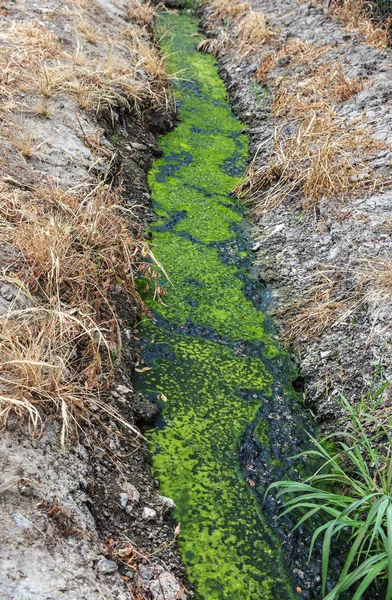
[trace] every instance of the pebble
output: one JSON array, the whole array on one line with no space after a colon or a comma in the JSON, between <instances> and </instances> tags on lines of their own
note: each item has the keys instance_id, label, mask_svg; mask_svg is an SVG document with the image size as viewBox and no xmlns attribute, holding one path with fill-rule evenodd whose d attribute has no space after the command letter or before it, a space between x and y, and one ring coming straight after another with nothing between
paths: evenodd
<instances>
[{"instance_id":1,"label":"pebble","mask_svg":"<svg viewBox=\"0 0 392 600\"><path fill-rule=\"evenodd\" d=\"M146 150L150 149L144 144L136 142L131 142L133 143L130 143L131 148L138 150Z\"/></svg>"},{"instance_id":2,"label":"pebble","mask_svg":"<svg viewBox=\"0 0 392 600\"><path fill-rule=\"evenodd\" d=\"M146 507L144 507L142 513L142 518L146 520L154 520L157 516L157 512L153 509Z\"/></svg>"},{"instance_id":3,"label":"pebble","mask_svg":"<svg viewBox=\"0 0 392 600\"><path fill-rule=\"evenodd\" d=\"M129 501L133 504L138 504L140 500L140 494L136 487L133 484L126 482L122 485L122 487L127 496Z\"/></svg>"},{"instance_id":4,"label":"pebble","mask_svg":"<svg viewBox=\"0 0 392 600\"><path fill-rule=\"evenodd\" d=\"M118 566L116 562L110 560L103 558L105 559L102 559L98 562L97 567L99 571L100 572L105 575L108 575L113 573L117 570Z\"/></svg>"},{"instance_id":5,"label":"pebble","mask_svg":"<svg viewBox=\"0 0 392 600\"><path fill-rule=\"evenodd\" d=\"M129 498L127 494L125 493L120 493L120 503L121 507L125 509L126 506L128 502Z\"/></svg>"},{"instance_id":6,"label":"pebble","mask_svg":"<svg viewBox=\"0 0 392 600\"><path fill-rule=\"evenodd\" d=\"M164 495L157 494L157 498L161 505L163 510L166 512L170 512L176 508L176 504L175 503L171 498L163 496Z\"/></svg>"}]
</instances>

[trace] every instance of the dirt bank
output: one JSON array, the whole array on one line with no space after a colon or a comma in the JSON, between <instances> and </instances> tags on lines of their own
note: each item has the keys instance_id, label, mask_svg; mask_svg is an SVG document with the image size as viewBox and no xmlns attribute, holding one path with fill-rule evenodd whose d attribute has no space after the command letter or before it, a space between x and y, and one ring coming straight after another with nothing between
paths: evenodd
<instances>
[{"instance_id":1,"label":"dirt bank","mask_svg":"<svg viewBox=\"0 0 392 600\"><path fill-rule=\"evenodd\" d=\"M1 373L1 417L0 540L0 598L16 600L152 598L162 600L185 598L184 571L176 547L174 525L169 518L174 502L162 496L150 475L148 451L137 429L155 417L156 408L132 390L131 373L138 366L132 330L143 308L133 283L137 277L150 278L151 265L143 232L151 214L146 172L159 152L154 136L173 126L173 112L168 91L168 80L154 40L152 8L140 2L53 2L37 3L25 1L8 3L1 8L0 25L2 73L0 139L2 162L0 170L2 243L0 255Z\"/></svg>"}]
</instances>

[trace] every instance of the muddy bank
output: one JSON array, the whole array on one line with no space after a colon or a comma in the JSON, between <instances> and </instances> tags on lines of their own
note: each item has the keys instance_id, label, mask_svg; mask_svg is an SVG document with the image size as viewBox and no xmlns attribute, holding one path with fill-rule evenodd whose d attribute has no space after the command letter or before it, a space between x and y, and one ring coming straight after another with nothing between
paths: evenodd
<instances>
[{"instance_id":1,"label":"muddy bank","mask_svg":"<svg viewBox=\"0 0 392 600\"><path fill-rule=\"evenodd\" d=\"M125 290L127 282L119 280L108 292L111 310L102 317L110 325L112 316L118 323L116 348L122 351L113 384L94 398L86 380L76 415L80 419L76 427L64 404L58 416L50 407L50 388L42 412L43 428L8 400L9 383L1 371L3 429L0 441L0 597L5 599L80 600L151 598L165 600L186 597L184 569L176 547L174 522L170 518L174 502L160 495L149 469L149 453L138 430L156 417L156 408L132 389L131 374L138 362L133 329L142 312ZM1 9L1 31L9 73L2 85L2 112L0 144L3 158L0 171L2 200L2 227L21 223L10 243L1 245L0 315L12 321L15 311L42 313L53 310L40 284L34 288L34 260L26 261L18 238L31 218L46 218L41 206L53 192L53 202L84 189L87 196L98 180L116 193L122 213L128 216L128 236L141 236L152 216L146 173L160 152L154 136L173 127L173 107L159 99L158 73L148 71L158 67L159 58L152 27L152 12L143 12L139 4L113 2L68 4L49 2L42 8L28 2L17 2ZM127 69L117 72L123 60L133 69L127 41L131 29L144 53L133 73L132 85L151 86L154 95L133 106L134 97L128 95L132 77ZM29 399L41 409L42 398L32 386ZM51 220L48 215L47 235L49 245ZM71 314L79 318L78 307L71 308ZM110 38L117 39L107 55ZM2 362L6 358L2 332ZM70 432L64 441L64 422ZM71 356L76 363L77 343ZM25 348L30 349L30 340L25 337ZM69 310L61 300L61 310Z\"/></svg>"}]
</instances>

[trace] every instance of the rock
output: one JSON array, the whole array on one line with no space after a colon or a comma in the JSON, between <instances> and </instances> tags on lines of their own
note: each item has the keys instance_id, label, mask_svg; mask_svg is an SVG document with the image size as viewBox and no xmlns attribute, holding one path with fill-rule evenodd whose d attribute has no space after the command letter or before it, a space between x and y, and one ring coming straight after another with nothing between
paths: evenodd
<instances>
[{"instance_id":1,"label":"rock","mask_svg":"<svg viewBox=\"0 0 392 600\"><path fill-rule=\"evenodd\" d=\"M185 593L179 595L182 588L173 575L169 571L164 571L159 577L159 578L153 581L150 586L150 591L152 595L153 600L185 600L186 596Z\"/></svg>"},{"instance_id":2,"label":"rock","mask_svg":"<svg viewBox=\"0 0 392 600\"><path fill-rule=\"evenodd\" d=\"M123 509L125 509L129 499L128 495L125 493L120 493L120 504Z\"/></svg>"},{"instance_id":3,"label":"rock","mask_svg":"<svg viewBox=\"0 0 392 600\"><path fill-rule=\"evenodd\" d=\"M127 395L132 393L132 390L129 388L123 385L120 384L116 386L116 391L121 395Z\"/></svg>"},{"instance_id":4,"label":"rock","mask_svg":"<svg viewBox=\"0 0 392 600\"><path fill-rule=\"evenodd\" d=\"M143 581L149 581L153 579L156 575L157 573L153 566L147 565L141 565L138 570L138 573L140 577Z\"/></svg>"},{"instance_id":5,"label":"rock","mask_svg":"<svg viewBox=\"0 0 392 600\"><path fill-rule=\"evenodd\" d=\"M157 512L153 509L146 507L144 507L142 513L142 518L146 520L154 520L157 516Z\"/></svg>"},{"instance_id":6,"label":"rock","mask_svg":"<svg viewBox=\"0 0 392 600\"><path fill-rule=\"evenodd\" d=\"M131 148L135 149L136 150L143 150L145 151L149 149L145 144L142 144L137 142L133 142L131 143L130 144Z\"/></svg>"},{"instance_id":7,"label":"rock","mask_svg":"<svg viewBox=\"0 0 392 600\"><path fill-rule=\"evenodd\" d=\"M164 495L157 494L157 496L156 497L160 504L162 509L162 512L166 513L170 512L176 508L176 504L175 503L171 498L163 496Z\"/></svg>"},{"instance_id":8,"label":"rock","mask_svg":"<svg viewBox=\"0 0 392 600\"><path fill-rule=\"evenodd\" d=\"M118 566L116 562L103 558L97 564L98 571L104 575L108 575L114 573L118 568Z\"/></svg>"},{"instance_id":9,"label":"rock","mask_svg":"<svg viewBox=\"0 0 392 600\"><path fill-rule=\"evenodd\" d=\"M127 482L125 482L122 487L127 496L128 496L128 500L133 504L138 504L140 500L140 494L136 487L132 484Z\"/></svg>"}]
</instances>

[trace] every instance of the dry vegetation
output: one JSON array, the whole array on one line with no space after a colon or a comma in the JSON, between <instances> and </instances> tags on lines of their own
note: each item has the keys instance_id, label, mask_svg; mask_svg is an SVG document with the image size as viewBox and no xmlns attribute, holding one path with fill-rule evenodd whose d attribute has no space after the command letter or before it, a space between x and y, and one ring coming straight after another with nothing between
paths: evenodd
<instances>
[{"instance_id":1,"label":"dry vegetation","mask_svg":"<svg viewBox=\"0 0 392 600\"><path fill-rule=\"evenodd\" d=\"M377 24L371 14L364 0L342 0L332 5L332 15L340 20L344 24L346 31L357 33L363 35L367 43L372 46L379 49L385 49L389 42L389 32L390 20L383 23Z\"/></svg>"},{"instance_id":2,"label":"dry vegetation","mask_svg":"<svg viewBox=\"0 0 392 600\"><path fill-rule=\"evenodd\" d=\"M257 155L251 164L246 177L236 189L238 195L247 199L252 205L254 211L259 215L269 211L288 200L296 200L304 209L316 208L320 201L326 198L344 200L356 194L359 190L380 187L383 182L382 178L377 178L365 157L374 155L383 146L369 135L369 129L359 121L340 121L333 111L323 112L303 118L290 136L286 134L284 125L276 130L272 151L267 165L257 166Z\"/></svg>"},{"instance_id":3,"label":"dry vegetation","mask_svg":"<svg viewBox=\"0 0 392 600\"><path fill-rule=\"evenodd\" d=\"M353 196L360 190L381 188L384 182L382 176L376 175L368 163L385 145L372 138L372 131L364 119L346 120L339 117L335 110L335 106L363 90L365 83L359 78L351 79L346 76L342 63L326 59L328 46L317 47L302 41L293 39L265 55L260 67L255 76L260 83L265 84L270 71L274 72L274 97L272 105L275 116L286 118L291 124L277 127L268 164L260 164L256 154L245 177L236 190L239 196L249 202L257 215L263 214L278 206L289 199L298 201L305 209L314 208L323 200L340 202ZM289 75L285 68L287 61L289 65Z\"/></svg>"},{"instance_id":4,"label":"dry vegetation","mask_svg":"<svg viewBox=\"0 0 392 600\"><path fill-rule=\"evenodd\" d=\"M221 26L223 26L217 38L204 40L199 44L198 48L203 51L208 52L218 57L222 49L230 45L236 50L242 58L251 52L255 52L262 46L277 34L270 29L263 14L253 10L248 2L228 2L224 0L213 0L207 4L212 8L212 18L217 20Z\"/></svg>"},{"instance_id":5,"label":"dry vegetation","mask_svg":"<svg viewBox=\"0 0 392 600\"><path fill-rule=\"evenodd\" d=\"M143 311L144 306L136 287L136 278L142 278L154 286L159 270L133 214L122 206L122 191L118 176L114 187L106 177L95 177L86 170L86 179L68 188L35 172L32 161L47 140L38 140L29 124L51 120L53 111L66 98L76 101L74 113L80 137L96 152L109 172L112 153L101 145L100 133L85 133L78 118L87 110L93 122L97 113L114 121L116 109L123 108L142 120L145 109L170 109L169 77L152 38L153 10L149 3L130 0L127 5L128 24L113 37L106 27L107 15L94 0L55 4L56 23L50 10L44 17L19 14L19 19L2 19L0 23L0 73L0 150L3 158L0 179L0 228L3 244L9 244L17 256L3 271L0 281L9 283L18 300L7 313L0 316L0 425L5 426L10 410L27 419L33 433L38 435L48 415L58 414L62 421L62 442L80 420L88 421L91 409L98 420L100 408L115 417L101 395L108 389L121 354L121 335L110 297L115 285L119 284L133 306ZM66 45L56 33L60 25L69 39Z\"/></svg>"}]
</instances>

